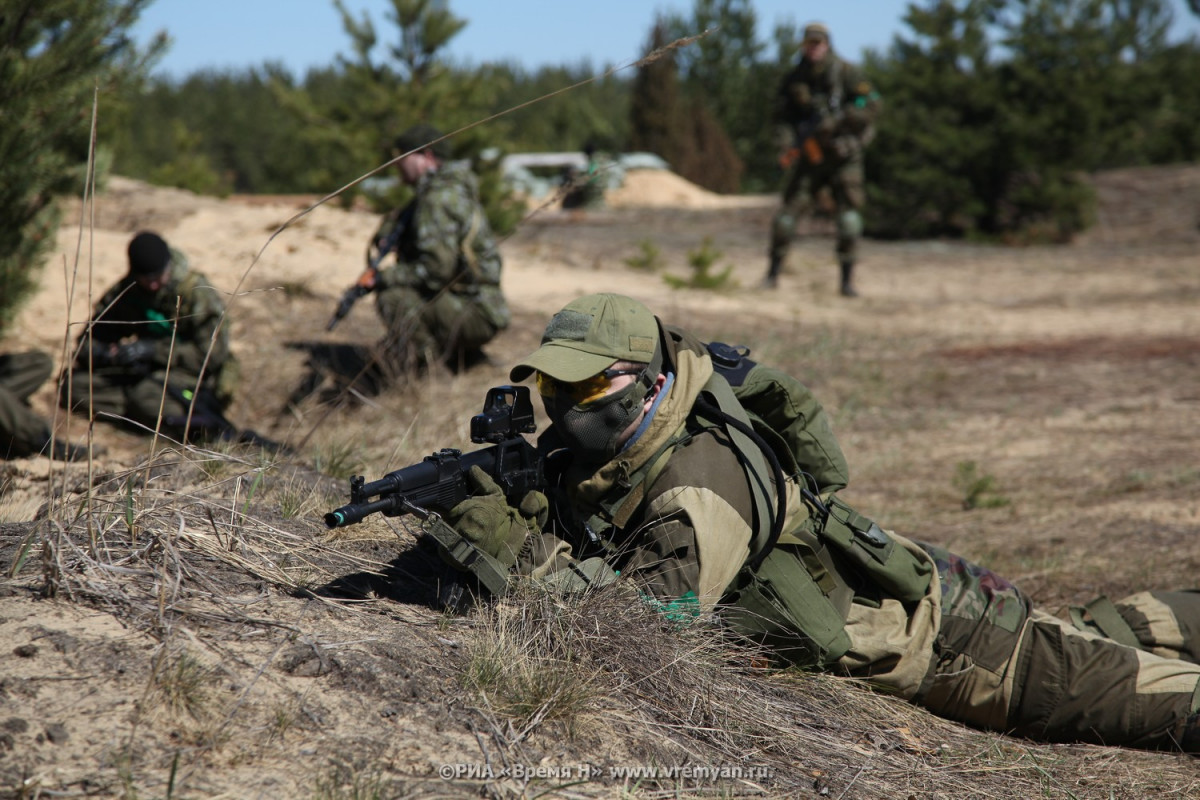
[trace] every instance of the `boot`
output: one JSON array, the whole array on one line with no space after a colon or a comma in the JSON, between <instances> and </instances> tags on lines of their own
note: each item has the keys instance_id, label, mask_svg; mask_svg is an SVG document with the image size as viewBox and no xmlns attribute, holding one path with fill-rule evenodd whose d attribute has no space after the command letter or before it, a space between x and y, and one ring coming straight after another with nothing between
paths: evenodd
<instances>
[{"instance_id":1,"label":"boot","mask_svg":"<svg viewBox=\"0 0 1200 800\"><path fill-rule=\"evenodd\" d=\"M840 263L840 272L841 276L840 293L843 297L853 298L858 296L857 291L853 288L852 277L854 262L852 259L843 259Z\"/></svg>"},{"instance_id":2,"label":"boot","mask_svg":"<svg viewBox=\"0 0 1200 800\"><path fill-rule=\"evenodd\" d=\"M778 284L778 277L781 270L782 262L781 257L772 255L770 259L769 264L768 272L762 283L762 288L773 290L777 288Z\"/></svg>"},{"instance_id":3,"label":"boot","mask_svg":"<svg viewBox=\"0 0 1200 800\"><path fill-rule=\"evenodd\" d=\"M88 449L83 446L71 444L71 443L56 439L53 444L51 451L54 459L69 462L74 462L86 460L88 456ZM103 453L103 448L98 448L96 454L99 455Z\"/></svg>"},{"instance_id":4,"label":"boot","mask_svg":"<svg viewBox=\"0 0 1200 800\"><path fill-rule=\"evenodd\" d=\"M72 444L60 438L54 439L51 445L51 434L47 431L37 444L35 449L37 453L63 462L74 462L86 460L88 456L88 447ZM96 455L102 454L105 449L97 447L94 451Z\"/></svg>"}]
</instances>

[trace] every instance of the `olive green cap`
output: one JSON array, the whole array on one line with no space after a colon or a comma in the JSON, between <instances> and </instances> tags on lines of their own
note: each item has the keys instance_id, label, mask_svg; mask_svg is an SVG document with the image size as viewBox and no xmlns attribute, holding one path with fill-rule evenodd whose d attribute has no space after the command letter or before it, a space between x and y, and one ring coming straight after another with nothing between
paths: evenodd
<instances>
[{"instance_id":1,"label":"olive green cap","mask_svg":"<svg viewBox=\"0 0 1200 800\"><path fill-rule=\"evenodd\" d=\"M545 330L540 348L523 360L509 372L511 381L522 381L537 370L563 382L576 382L596 375L617 361L648 363L652 361L658 344L659 332L657 320L647 307L638 301L619 294L604 293L584 296L570 303L552 317Z\"/></svg>"},{"instance_id":2,"label":"olive green cap","mask_svg":"<svg viewBox=\"0 0 1200 800\"><path fill-rule=\"evenodd\" d=\"M822 23L818 22L812 22L805 27L803 33L803 41L806 42L812 41L817 42L830 40L830 33L828 27Z\"/></svg>"}]
</instances>

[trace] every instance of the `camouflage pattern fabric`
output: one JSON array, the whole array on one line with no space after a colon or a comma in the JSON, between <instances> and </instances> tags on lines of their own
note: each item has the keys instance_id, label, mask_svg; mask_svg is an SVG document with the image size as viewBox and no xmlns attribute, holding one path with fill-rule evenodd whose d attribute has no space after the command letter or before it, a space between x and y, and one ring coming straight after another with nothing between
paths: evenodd
<instances>
[{"instance_id":1,"label":"camouflage pattern fabric","mask_svg":"<svg viewBox=\"0 0 1200 800\"><path fill-rule=\"evenodd\" d=\"M28 403L29 398L49 377L53 369L52 358L39 350L0 355L0 459L25 456L35 453L44 445L50 433L47 421L33 412Z\"/></svg>"},{"instance_id":2,"label":"camouflage pattern fabric","mask_svg":"<svg viewBox=\"0 0 1200 800\"><path fill-rule=\"evenodd\" d=\"M773 118L776 129L776 143L781 152L797 146L798 154L786 177L780 207L772 223L770 254L773 261L783 258L794 235L795 224L801 216L809 212L819 193L827 189L832 196L838 228L837 253L841 259L854 259L862 225L860 213L865 203L863 168L863 152L875 136L875 121L881 109L879 96L857 67L838 58L831 48L821 61L814 63L803 58L782 80L777 95ZM813 130L820 153L819 162L813 160L801 145L799 132Z\"/></svg>"},{"instance_id":3,"label":"camouflage pattern fabric","mask_svg":"<svg viewBox=\"0 0 1200 800\"><path fill-rule=\"evenodd\" d=\"M1197 716L1200 667L1193 660L1200 644L1195 628L1200 619L1198 596L1190 593L1141 593L1115 604L1136 634L1140 647L1125 646L1103 636L1073 628L1064 621L1032 608L1027 598L1008 581L941 548L923 544L938 566L943 595L942 625L932 653L930 670L914 700L941 716L984 728L1008 732L1042 741L1117 744L1145 748L1180 748L1192 753L1200 750Z\"/></svg>"},{"instance_id":4,"label":"camouflage pattern fabric","mask_svg":"<svg viewBox=\"0 0 1200 800\"><path fill-rule=\"evenodd\" d=\"M376 306L389 332L384 346L396 363L404 364L423 359L428 352L453 357L459 352L475 350L509 325L511 315L500 289L502 263L495 240L478 197L477 181L466 161L452 161L423 176L409 207L386 218L374 237L369 260L377 256L379 243L387 239L393 225L404 224L396 250L396 263L380 271Z\"/></svg>"},{"instance_id":5,"label":"camouflage pattern fabric","mask_svg":"<svg viewBox=\"0 0 1200 800\"><path fill-rule=\"evenodd\" d=\"M89 376L88 331L80 336L77 359L69 377L72 407L78 410L100 412L153 426L161 408L164 416L185 415L206 354L212 348L202 386L227 405L230 396L227 388L217 391L223 372L233 368L227 325L219 325L225 309L220 294L202 274L190 269L184 254L172 249L171 274L166 284L153 294L142 289L128 275L107 291L95 307L90 328L93 342L111 344L148 339L154 343L154 354L148 365L93 365ZM165 385L171 389L163 399ZM59 399L66 405L66 393Z\"/></svg>"}]
</instances>

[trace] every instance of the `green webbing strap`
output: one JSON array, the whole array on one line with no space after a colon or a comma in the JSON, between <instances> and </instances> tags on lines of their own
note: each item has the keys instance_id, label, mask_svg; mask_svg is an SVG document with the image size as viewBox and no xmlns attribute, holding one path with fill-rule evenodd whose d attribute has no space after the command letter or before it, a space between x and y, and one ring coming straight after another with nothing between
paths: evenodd
<instances>
[{"instance_id":1,"label":"green webbing strap","mask_svg":"<svg viewBox=\"0 0 1200 800\"><path fill-rule=\"evenodd\" d=\"M768 492L768 476L772 474L760 446L744 433L728 423L724 428L744 461L758 522L751 551L753 557L765 556L764 550L772 545L772 531L774 518L773 501ZM727 381L715 373L705 385L703 391L712 395L722 412L750 427L751 423L746 412L737 399ZM779 492L786 492L786 487L781 485L775 489ZM781 519L774 524L782 524Z\"/></svg>"},{"instance_id":2,"label":"green webbing strap","mask_svg":"<svg viewBox=\"0 0 1200 800\"><path fill-rule=\"evenodd\" d=\"M1070 607L1070 615L1073 623L1078 630L1093 632L1098 631L1103 635L1123 645L1139 649L1144 649L1133 630L1121 615L1115 605L1106 596L1100 596L1083 607L1076 606ZM1090 622L1084 618L1085 611L1091 618Z\"/></svg>"},{"instance_id":3,"label":"green webbing strap","mask_svg":"<svg viewBox=\"0 0 1200 800\"><path fill-rule=\"evenodd\" d=\"M436 514L430 514L426 531L435 541L439 548L452 565L475 576L481 585L494 596L499 597L506 593L508 585L508 570L494 558L466 539L447 524Z\"/></svg>"},{"instance_id":4,"label":"green webbing strap","mask_svg":"<svg viewBox=\"0 0 1200 800\"><path fill-rule=\"evenodd\" d=\"M620 575L601 557L597 556L583 561L572 561L564 567L537 580L538 584L559 593L581 592L594 587L605 586L615 582Z\"/></svg>"},{"instance_id":5,"label":"green webbing strap","mask_svg":"<svg viewBox=\"0 0 1200 800\"><path fill-rule=\"evenodd\" d=\"M681 440L673 437L644 465L626 478L627 490L624 494L607 502L602 501L598 503L600 511L590 517L586 524L587 529L599 537L600 542L609 553L615 553L618 548L607 533L613 527L623 530L644 499L647 486L651 486L667 465L670 455Z\"/></svg>"}]
</instances>

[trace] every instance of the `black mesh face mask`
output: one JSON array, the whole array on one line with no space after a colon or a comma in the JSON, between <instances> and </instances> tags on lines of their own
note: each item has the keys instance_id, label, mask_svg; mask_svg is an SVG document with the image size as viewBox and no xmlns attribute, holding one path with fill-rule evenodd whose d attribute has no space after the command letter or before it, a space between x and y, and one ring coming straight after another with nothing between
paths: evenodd
<instances>
[{"instance_id":1,"label":"black mesh face mask","mask_svg":"<svg viewBox=\"0 0 1200 800\"><path fill-rule=\"evenodd\" d=\"M661 369L663 361L661 341L649 364L631 384L609 395L581 404L575 404L561 394L553 398L543 398L547 413L564 443L582 463L603 464L617 454L620 437L638 417Z\"/></svg>"},{"instance_id":2,"label":"black mesh face mask","mask_svg":"<svg viewBox=\"0 0 1200 800\"><path fill-rule=\"evenodd\" d=\"M619 437L634 421L642 411L644 400L652 384L645 370L633 383L611 394L584 404L572 404L570 400L562 397L551 399L543 398L547 413L565 444L579 460L588 463L605 463L617 453Z\"/></svg>"}]
</instances>

